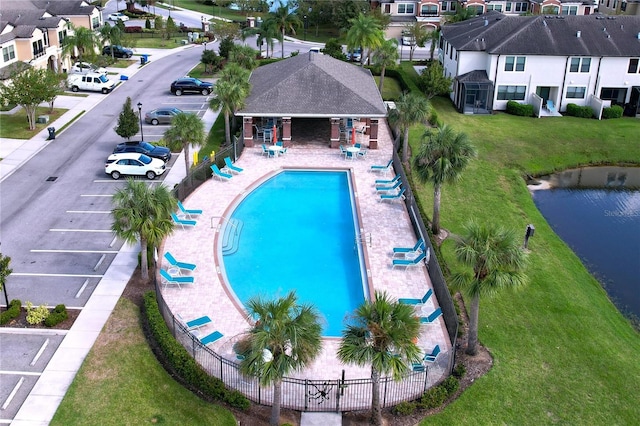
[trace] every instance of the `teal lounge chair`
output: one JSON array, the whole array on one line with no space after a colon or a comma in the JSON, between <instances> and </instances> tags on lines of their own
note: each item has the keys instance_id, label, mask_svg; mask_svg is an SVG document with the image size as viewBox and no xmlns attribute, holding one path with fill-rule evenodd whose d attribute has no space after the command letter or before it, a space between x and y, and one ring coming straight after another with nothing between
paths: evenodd
<instances>
[{"instance_id":1,"label":"teal lounge chair","mask_svg":"<svg viewBox=\"0 0 640 426\"><path fill-rule=\"evenodd\" d=\"M181 269L190 271L194 271L196 269L196 265L190 263L180 262L175 259L170 252L165 252L164 256L167 260L171 266Z\"/></svg>"},{"instance_id":2,"label":"teal lounge chair","mask_svg":"<svg viewBox=\"0 0 640 426\"><path fill-rule=\"evenodd\" d=\"M393 248L393 256L402 255L406 257L412 254L417 254L418 251L424 251L425 246L424 241L421 237L413 247L399 247Z\"/></svg>"},{"instance_id":3,"label":"teal lounge chair","mask_svg":"<svg viewBox=\"0 0 640 426\"><path fill-rule=\"evenodd\" d=\"M553 101L551 100L547 100L546 104L548 111L555 114L557 111L557 110L555 106Z\"/></svg>"},{"instance_id":4,"label":"teal lounge chair","mask_svg":"<svg viewBox=\"0 0 640 426\"><path fill-rule=\"evenodd\" d=\"M182 316L179 313L177 316L181 322L183 322L186 326L188 330L195 330L212 322L212 321L209 316L202 316L198 318L189 321L185 321Z\"/></svg>"},{"instance_id":5,"label":"teal lounge chair","mask_svg":"<svg viewBox=\"0 0 640 426\"><path fill-rule=\"evenodd\" d=\"M391 167L393 163L393 159L392 159L385 165L373 165L370 167L370 171L375 172L388 172Z\"/></svg>"},{"instance_id":6,"label":"teal lounge chair","mask_svg":"<svg viewBox=\"0 0 640 426\"><path fill-rule=\"evenodd\" d=\"M401 177L398 173L394 178L390 180L386 179L379 179L375 181L375 184L378 185L388 185L393 184L400 179L401 179Z\"/></svg>"},{"instance_id":7,"label":"teal lounge chair","mask_svg":"<svg viewBox=\"0 0 640 426\"><path fill-rule=\"evenodd\" d=\"M387 192L395 190L402 184L402 180L397 180L393 185L389 186L376 186L376 191L380 193L381 192Z\"/></svg>"},{"instance_id":8,"label":"teal lounge chair","mask_svg":"<svg viewBox=\"0 0 640 426\"><path fill-rule=\"evenodd\" d=\"M203 211L199 209L186 209L179 199L177 203L179 209L181 212L183 214L190 217L193 216L200 215L204 212Z\"/></svg>"},{"instance_id":9,"label":"teal lounge chair","mask_svg":"<svg viewBox=\"0 0 640 426\"><path fill-rule=\"evenodd\" d=\"M209 334L201 338L199 338L200 342L205 346L214 342L218 340L223 337L223 334L218 331Z\"/></svg>"},{"instance_id":10,"label":"teal lounge chair","mask_svg":"<svg viewBox=\"0 0 640 426\"><path fill-rule=\"evenodd\" d=\"M220 170L216 164L212 164L210 167L213 173L213 177L218 179L222 181L228 180L232 178L231 174L224 173Z\"/></svg>"},{"instance_id":11,"label":"teal lounge chair","mask_svg":"<svg viewBox=\"0 0 640 426\"><path fill-rule=\"evenodd\" d=\"M164 281L165 287L169 284L176 284L181 290L181 285L188 284L194 284L194 276L173 276L169 274L166 270L160 268L160 274L163 281Z\"/></svg>"},{"instance_id":12,"label":"teal lounge chair","mask_svg":"<svg viewBox=\"0 0 640 426\"><path fill-rule=\"evenodd\" d=\"M420 318L420 323L423 324L428 324L432 323L442 315L442 311L440 307L437 308L437 309L432 312L429 316Z\"/></svg>"},{"instance_id":13,"label":"teal lounge chair","mask_svg":"<svg viewBox=\"0 0 640 426\"><path fill-rule=\"evenodd\" d=\"M429 289L426 293L421 299L409 298L404 298L398 299L398 302L404 304L412 305L416 305L425 304L431 296L433 293L433 289Z\"/></svg>"},{"instance_id":14,"label":"teal lounge chair","mask_svg":"<svg viewBox=\"0 0 640 426\"><path fill-rule=\"evenodd\" d=\"M384 201L404 200L404 196L405 188L402 188L398 193L394 194L381 194L380 197L379 201L383 202Z\"/></svg>"},{"instance_id":15,"label":"teal lounge chair","mask_svg":"<svg viewBox=\"0 0 640 426\"><path fill-rule=\"evenodd\" d=\"M194 226L198 223L194 220L180 219L175 213L171 213L172 218L176 224L179 224L184 229L185 226Z\"/></svg>"},{"instance_id":16,"label":"teal lounge chair","mask_svg":"<svg viewBox=\"0 0 640 426\"><path fill-rule=\"evenodd\" d=\"M240 173L244 170L243 169L234 165L231 160L230 157L225 157L224 159L226 167L222 170L228 170L233 173Z\"/></svg>"},{"instance_id":17,"label":"teal lounge chair","mask_svg":"<svg viewBox=\"0 0 640 426\"><path fill-rule=\"evenodd\" d=\"M403 266L407 268L412 266L416 266L420 264L420 262L426 258L426 254L425 252L421 252L418 256L413 259L393 259L392 266L393 269L398 266Z\"/></svg>"},{"instance_id":18,"label":"teal lounge chair","mask_svg":"<svg viewBox=\"0 0 640 426\"><path fill-rule=\"evenodd\" d=\"M412 367L413 371L424 371L425 367L424 362L435 362L436 359L438 355L441 351L439 345L436 345L432 351L430 352L432 353L427 353L424 355L422 363L414 363Z\"/></svg>"}]
</instances>

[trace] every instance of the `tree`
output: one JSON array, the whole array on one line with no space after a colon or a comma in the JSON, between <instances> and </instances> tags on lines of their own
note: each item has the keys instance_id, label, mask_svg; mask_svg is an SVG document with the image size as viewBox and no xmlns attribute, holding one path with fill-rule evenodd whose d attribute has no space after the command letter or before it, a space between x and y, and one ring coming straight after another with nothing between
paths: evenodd
<instances>
[{"instance_id":1,"label":"tree","mask_svg":"<svg viewBox=\"0 0 640 426\"><path fill-rule=\"evenodd\" d=\"M417 47L424 47L425 44L428 38L429 33L426 28L422 23L417 21L411 24L407 24L403 30L410 35L414 42L410 47L410 61L413 61L413 56Z\"/></svg>"},{"instance_id":2,"label":"tree","mask_svg":"<svg viewBox=\"0 0 640 426\"><path fill-rule=\"evenodd\" d=\"M169 144L180 144L181 149L184 149L185 155L185 167L187 176L189 172L190 146L192 144L198 146L205 140L205 133L203 121L195 114L189 113L178 113L173 119L171 123L171 127L166 131L164 136Z\"/></svg>"},{"instance_id":3,"label":"tree","mask_svg":"<svg viewBox=\"0 0 640 426\"><path fill-rule=\"evenodd\" d=\"M113 220L112 229L116 235L131 244L140 242L141 248L141 271L143 280L148 280L149 276L148 269L148 249L158 247L162 240L173 232L174 224L170 215L177 208L177 202L166 186L162 185L149 186L143 182L128 178L125 186L117 191L113 197L114 207L112 211Z\"/></svg>"},{"instance_id":4,"label":"tree","mask_svg":"<svg viewBox=\"0 0 640 426\"><path fill-rule=\"evenodd\" d=\"M118 135L129 140L133 136L137 134L140 130L139 119L138 115L135 113L132 107L132 102L130 97L127 98L118 119L117 126L113 129Z\"/></svg>"},{"instance_id":5,"label":"tree","mask_svg":"<svg viewBox=\"0 0 640 426\"><path fill-rule=\"evenodd\" d=\"M47 83L51 85L51 90L43 94L44 100L45 102L49 103L50 113L53 113L54 109L54 103L57 96L64 92L66 83L66 75L64 74L53 72L46 73Z\"/></svg>"},{"instance_id":6,"label":"tree","mask_svg":"<svg viewBox=\"0 0 640 426\"><path fill-rule=\"evenodd\" d=\"M383 87L386 69L388 67L396 66L395 65L398 59L397 40L395 39L384 40L382 45L373 51L373 61L376 66L380 66L381 68L379 84L379 90L382 95L383 91Z\"/></svg>"},{"instance_id":7,"label":"tree","mask_svg":"<svg viewBox=\"0 0 640 426\"><path fill-rule=\"evenodd\" d=\"M430 32L428 38L430 42L430 61L433 62L434 58L434 54L437 43L438 44L440 37L440 28Z\"/></svg>"},{"instance_id":8,"label":"tree","mask_svg":"<svg viewBox=\"0 0 640 426\"><path fill-rule=\"evenodd\" d=\"M295 292L291 292L285 297L273 300L266 300L259 297L251 298L247 303L247 308L250 316L256 320L254 324L248 332L246 348L242 354L244 358L240 364L240 370L245 374L257 377L262 386L273 385L273 400L270 425L280 425L281 383L283 377L291 372L301 370L309 364L318 356L322 348L320 317L316 309L311 305L298 303Z\"/></svg>"},{"instance_id":9,"label":"tree","mask_svg":"<svg viewBox=\"0 0 640 426\"><path fill-rule=\"evenodd\" d=\"M421 123L425 123L430 113L430 105L427 99L421 94L409 92L411 93L403 93L396 104L396 108L391 110L389 114L390 123L398 128L401 135L403 135L403 150L402 161L406 163L409 158L409 130L412 125Z\"/></svg>"},{"instance_id":10,"label":"tree","mask_svg":"<svg viewBox=\"0 0 640 426\"><path fill-rule=\"evenodd\" d=\"M439 61L433 61L423 70L418 78L417 84L420 89L428 99L430 99L438 95L447 95L450 93L453 79L445 76L443 68Z\"/></svg>"},{"instance_id":11,"label":"tree","mask_svg":"<svg viewBox=\"0 0 640 426\"><path fill-rule=\"evenodd\" d=\"M6 85L0 85L0 97L6 104L15 104L20 106L25 110L28 120L29 130L36 130L36 114L38 105L43 102L47 102L52 103L56 96L61 93L60 81L60 77L50 70L42 69L29 68L25 65L21 65L16 67L14 72L11 74L10 83Z\"/></svg>"},{"instance_id":12,"label":"tree","mask_svg":"<svg viewBox=\"0 0 640 426\"><path fill-rule=\"evenodd\" d=\"M254 49L249 46L243 45L234 45L230 52L229 61L236 63L245 69L250 70L257 68L258 64L256 57L257 53Z\"/></svg>"},{"instance_id":13,"label":"tree","mask_svg":"<svg viewBox=\"0 0 640 426\"><path fill-rule=\"evenodd\" d=\"M325 47L321 50L323 54L331 56L334 58L345 61L347 60L347 57L343 50L342 44L335 38L331 38L326 42Z\"/></svg>"},{"instance_id":14,"label":"tree","mask_svg":"<svg viewBox=\"0 0 640 426\"><path fill-rule=\"evenodd\" d=\"M440 230L440 214L441 192L443 183L453 183L459 179L461 173L476 155L476 150L471 144L465 132L456 132L448 125L444 125L436 130L427 130L422 137L422 144L413 160L413 165L419 179L423 182L431 182L434 187L434 205L432 225L432 232L437 235Z\"/></svg>"},{"instance_id":15,"label":"tree","mask_svg":"<svg viewBox=\"0 0 640 426\"><path fill-rule=\"evenodd\" d=\"M227 145L231 145L231 129L230 116L235 114L236 111L244 106L244 102L248 94L243 85L237 82L227 81L220 79L213 88L214 99L213 97L210 102L210 107L214 110L220 109L224 116L225 126L225 140Z\"/></svg>"},{"instance_id":16,"label":"tree","mask_svg":"<svg viewBox=\"0 0 640 426\"><path fill-rule=\"evenodd\" d=\"M361 57L361 65L365 64L364 57L364 49L367 49L367 58L366 63L369 63L371 51L379 48L383 43L385 39L380 23L373 17L360 13L357 17L350 20L350 27L346 35L347 49L351 50L355 48L360 48L362 52Z\"/></svg>"},{"instance_id":17,"label":"tree","mask_svg":"<svg viewBox=\"0 0 640 426\"><path fill-rule=\"evenodd\" d=\"M241 38L241 34L240 27L238 23L222 21L217 19L212 28L212 33L216 39L223 40L230 40L233 44L233 40ZM221 54L220 52L221 56L227 56Z\"/></svg>"},{"instance_id":18,"label":"tree","mask_svg":"<svg viewBox=\"0 0 640 426\"><path fill-rule=\"evenodd\" d=\"M100 39L103 44L116 45L121 45L122 43L123 33L119 26L115 25L111 25L105 24L100 28L99 35ZM115 55L113 49L111 53L113 61L115 61Z\"/></svg>"},{"instance_id":19,"label":"tree","mask_svg":"<svg viewBox=\"0 0 640 426\"><path fill-rule=\"evenodd\" d=\"M286 32L289 32L295 35L297 30L302 24L296 13L290 13L290 9L292 6L289 1L284 4L280 1L280 5L274 12L270 12L263 25L271 26L277 29L279 34L278 38L281 44L282 59L284 57L284 37Z\"/></svg>"},{"instance_id":20,"label":"tree","mask_svg":"<svg viewBox=\"0 0 640 426\"><path fill-rule=\"evenodd\" d=\"M75 56L77 52L78 61L82 61L83 55L93 56L99 44L95 34L91 29L83 27L76 27L72 24L70 24L70 28L73 32L73 34L67 36L64 40L62 47L62 55Z\"/></svg>"},{"instance_id":21,"label":"tree","mask_svg":"<svg viewBox=\"0 0 640 426\"><path fill-rule=\"evenodd\" d=\"M376 292L373 301L365 301L356 311L343 333L337 355L342 362L354 364L361 366L371 365L372 392L372 401L371 424L382 425L382 416L380 398L380 379L382 374L391 374L394 380L398 380L409 371L409 365L420 361L420 350L414 342L418 337L420 326L419 320L415 315L413 307L394 301L385 292Z\"/></svg>"},{"instance_id":22,"label":"tree","mask_svg":"<svg viewBox=\"0 0 640 426\"><path fill-rule=\"evenodd\" d=\"M222 61L221 57L216 54L214 50L210 49L208 50L204 50L201 57L201 61L205 66L205 73L211 74L220 69L221 65L222 65Z\"/></svg>"},{"instance_id":23,"label":"tree","mask_svg":"<svg viewBox=\"0 0 640 426\"><path fill-rule=\"evenodd\" d=\"M456 11L454 15L449 15L447 18L447 22L452 23L461 22L473 18L476 14L476 10L461 6L462 5L458 4Z\"/></svg>"},{"instance_id":24,"label":"tree","mask_svg":"<svg viewBox=\"0 0 640 426\"><path fill-rule=\"evenodd\" d=\"M232 38L225 38L220 41L219 46L219 55L227 60L229 56L231 51L235 45L235 44Z\"/></svg>"},{"instance_id":25,"label":"tree","mask_svg":"<svg viewBox=\"0 0 640 426\"><path fill-rule=\"evenodd\" d=\"M269 53L273 51L274 45L274 39L278 39L280 35L278 29L275 25L275 20L265 21L260 27L248 27L242 31L242 36L243 42L248 37L252 35L257 35L256 43L262 55L262 45L266 43L266 56L267 58L271 56Z\"/></svg>"},{"instance_id":26,"label":"tree","mask_svg":"<svg viewBox=\"0 0 640 426\"><path fill-rule=\"evenodd\" d=\"M8 267L9 266L11 259L9 256L4 256L0 252L0 291L3 291L7 308L9 307L9 301L6 288L6 280L9 275L14 271Z\"/></svg>"},{"instance_id":27,"label":"tree","mask_svg":"<svg viewBox=\"0 0 640 426\"><path fill-rule=\"evenodd\" d=\"M495 225L481 225L475 222L470 222L465 227L463 236L456 241L455 255L464 267L472 268L472 272L467 271L453 273L450 282L453 287L462 291L471 299L469 321L468 339L466 353L474 356L477 352L479 307L480 297L491 297L506 288L517 289L527 284L527 276L524 271L528 262L527 254L518 240L514 232Z\"/></svg>"},{"instance_id":28,"label":"tree","mask_svg":"<svg viewBox=\"0 0 640 426\"><path fill-rule=\"evenodd\" d=\"M165 24L165 29L167 40L171 39L172 35L173 34L177 32L178 28L178 27L175 23L175 22L171 16L168 16L168 17Z\"/></svg>"}]
</instances>

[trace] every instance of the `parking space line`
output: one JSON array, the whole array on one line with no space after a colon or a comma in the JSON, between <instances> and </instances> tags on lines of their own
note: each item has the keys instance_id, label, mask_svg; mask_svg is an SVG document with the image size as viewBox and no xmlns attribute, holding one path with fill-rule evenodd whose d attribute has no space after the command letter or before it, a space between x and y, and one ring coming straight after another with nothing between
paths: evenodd
<instances>
[{"instance_id":1,"label":"parking space line","mask_svg":"<svg viewBox=\"0 0 640 426\"><path fill-rule=\"evenodd\" d=\"M2 406L2 410L5 410L9 405L16 394L23 383L24 381L24 377L21 377L20 379L7 398Z\"/></svg>"},{"instance_id":2,"label":"parking space line","mask_svg":"<svg viewBox=\"0 0 640 426\"><path fill-rule=\"evenodd\" d=\"M76 274L66 274L32 273L24 273L14 272L10 275L15 276L25 276L48 277L67 277L71 278L75 277L84 278L102 278L104 275L98 275Z\"/></svg>"},{"instance_id":3,"label":"parking space line","mask_svg":"<svg viewBox=\"0 0 640 426\"><path fill-rule=\"evenodd\" d=\"M104 233L112 233L113 231L109 229L107 230L101 230L81 229L77 229L57 228L53 228L48 230L51 232L84 232L91 233L89 232Z\"/></svg>"},{"instance_id":4,"label":"parking space line","mask_svg":"<svg viewBox=\"0 0 640 426\"><path fill-rule=\"evenodd\" d=\"M113 194L109 194L105 195L101 194L82 194L81 197L113 197Z\"/></svg>"},{"instance_id":5,"label":"parking space line","mask_svg":"<svg viewBox=\"0 0 640 426\"><path fill-rule=\"evenodd\" d=\"M104 253L100 258L96 265L94 267L94 271L96 271L103 262L105 260L106 256Z\"/></svg>"},{"instance_id":6,"label":"parking space line","mask_svg":"<svg viewBox=\"0 0 640 426\"><path fill-rule=\"evenodd\" d=\"M0 375L13 375L32 376L39 376L43 373L39 372L19 371L6 370L2 370L1 372L0 370Z\"/></svg>"},{"instance_id":7,"label":"parking space line","mask_svg":"<svg viewBox=\"0 0 640 426\"><path fill-rule=\"evenodd\" d=\"M48 345L49 343L49 338L47 338L39 350L30 364L32 366L34 366Z\"/></svg>"},{"instance_id":8,"label":"parking space line","mask_svg":"<svg viewBox=\"0 0 640 426\"><path fill-rule=\"evenodd\" d=\"M101 254L116 254L119 252L116 250L74 250L52 249L33 249L29 252L36 253L78 253Z\"/></svg>"},{"instance_id":9,"label":"parking space line","mask_svg":"<svg viewBox=\"0 0 640 426\"><path fill-rule=\"evenodd\" d=\"M109 245L109 247L113 247L116 242L117 242L118 238L117 234L113 239Z\"/></svg>"},{"instance_id":10,"label":"parking space line","mask_svg":"<svg viewBox=\"0 0 640 426\"><path fill-rule=\"evenodd\" d=\"M79 298L83 292L86 288L89 282L89 279L86 279L81 287L77 293L76 292L75 298Z\"/></svg>"},{"instance_id":11,"label":"parking space line","mask_svg":"<svg viewBox=\"0 0 640 426\"><path fill-rule=\"evenodd\" d=\"M110 211L83 211L69 210L65 212L67 213L71 213L88 214L109 214L112 212Z\"/></svg>"}]
</instances>

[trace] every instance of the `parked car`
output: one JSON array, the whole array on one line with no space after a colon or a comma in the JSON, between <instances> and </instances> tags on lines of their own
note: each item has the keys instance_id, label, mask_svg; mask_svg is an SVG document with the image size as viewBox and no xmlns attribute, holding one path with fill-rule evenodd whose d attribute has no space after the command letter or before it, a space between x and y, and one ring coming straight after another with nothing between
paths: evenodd
<instances>
[{"instance_id":1,"label":"parked car","mask_svg":"<svg viewBox=\"0 0 640 426\"><path fill-rule=\"evenodd\" d=\"M309 50L310 54L311 53L323 54L321 50L323 49L319 47L311 47Z\"/></svg>"},{"instance_id":2,"label":"parked car","mask_svg":"<svg viewBox=\"0 0 640 426\"><path fill-rule=\"evenodd\" d=\"M353 62L360 62L361 60L361 49L359 48L357 48L352 51L350 51L347 55L348 59Z\"/></svg>"},{"instance_id":3,"label":"parked car","mask_svg":"<svg viewBox=\"0 0 640 426\"><path fill-rule=\"evenodd\" d=\"M200 80L196 78L185 77L176 80L171 83L170 92L178 97L184 93L200 93L205 96L211 93L213 87L212 83L200 81Z\"/></svg>"},{"instance_id":4,"label":"parked car","mask_svg":"<svg viewBox=\"0 0 640 426\"><path fill-rule=\"evenodd\" d=\"M105 173L110 175L115 180L119 179L122 175L145 176L150 180L155 179L155 177L164 173L166 168L165 164L161 159L153 158L143 154L133 153L119 153L117 154L111 154L108 158L105 165Z\"/></svg>"},{"instance_id":5,"label":"parked car","mask_svg":"<svg viewBox=\"0 0 640 426\"><path fill-rule=\"evenodd\" d=\"M102 54L111 56L113 51L113 55L117 58L131 58L133 55L133 51L118 45L114 45L110 46L105 46L102 51Z\"/></svg>"},{"instance_id":6,"label":"parked car","mask_svg":"<svg viewBox=\"0 0 640 426\"><path fill-rule=\"evenodd\" d=\"M99 67L93 64L85 62L77 62L73 64L70 70L70 73L81 74L86 74L91 72L101 74L107 75L107 71L104 67Z\"/></svg>"},{"instance_id":7,"label":"parked car","mask_svg":"<svg viewBox=\"0 0 640 426\"><path fill-rule=\"evenodd\" d=\"M129 20L129 17L119 12L115 12L117 13L112 13L108 15L108 20L117 22L118 20L127 21Z\"/></svg>"},{"instance_id":8,"label":"parked car","mask_svg":"<svg viewBox=\"0 0 640 426\"><path fill-rule=\"evenodd\" d=\"M178 114L184 112L178 108L172 107L162 107L150 111L145 114L145 122L149 124L155 125L162 124L170 124L173 118Z\"/></svg>"},{"instance_id":9,"label":"parked car","mask_svg":"<svg viewBox=\"0 0 640 426\"><path fill-rule=\"evenodd\" d=\"M72 74L67 77L67 86L74 92L78 92L79 90L88 91L97 91L106 94L112 91L116 85L114 81L108 79L106 75L91 72L86 74Z\"/></svg>"},{"instance_id":10,"label":"parked car","mask_svg":"<svg viewBox=\"0 0 640 426\"><path fill-rule=\"evenodd\" d=\"M413 37L410 32L404 31L403 30L401 37L401 41L402 45L408 46L412 46L415 45L415 40Z\"/></svg>"},{"instance_id":11,"label":"parked car","mask_svg":"<svg viewBox=\"0 0 640 426\"><path fill-rule=\"evenodd\" d=\"M171 152L168 148L154 145L150 143L142 141L129 141L118 144L114 149L113 154L124 153L137 153L144 154L150 157L157 158L165 162L169 161L171 157Z\"/></svg>"}]
</instances>

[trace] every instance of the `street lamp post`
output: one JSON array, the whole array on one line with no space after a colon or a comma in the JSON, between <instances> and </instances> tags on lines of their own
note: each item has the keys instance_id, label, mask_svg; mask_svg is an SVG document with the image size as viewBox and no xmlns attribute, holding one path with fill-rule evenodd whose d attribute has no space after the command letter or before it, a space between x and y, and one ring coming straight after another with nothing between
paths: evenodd
<instances>
[{"instance_id":1,"label":"street lamp post","mask_svg":"<svg viewBox=\"0 0 640 426\"><path fill-rule=\"evenodd\" d=\"M307 15L304 15L304 41L308 40L307 39L307 26L308 28L307 21Z\"/></svg>"},{"instance_id":2,"label":"street lamp post","mask_svg":"<svg viewBox=\"0 0 640 426\"><path fill-rule=\"evenodd\" d=\"M140 124L141 138L143 142L144 140L144 136L143 132L142 119L141 113L142 103L140 102L139 101L137 105L139 112L139 120Z\"/></svg>"}]
</instances>

